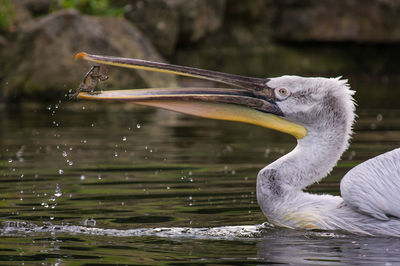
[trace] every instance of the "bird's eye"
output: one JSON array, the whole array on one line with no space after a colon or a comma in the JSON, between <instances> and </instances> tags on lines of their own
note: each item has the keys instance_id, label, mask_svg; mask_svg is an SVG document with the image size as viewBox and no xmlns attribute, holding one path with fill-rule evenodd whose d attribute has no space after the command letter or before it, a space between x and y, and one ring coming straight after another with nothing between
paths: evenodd
<instances>
[{"instance_id":1,"label":"bird's eye","mask_svg":"<svg viewBox=\"0 0 400 266\"><path fill-rule=\"evenodd\" d=\"M275 88L275 93L276 97L280 100L284 100L288 97L290 96L290 92L285 88L277 88L276 90Z\"/></svg>"}]
</instances>

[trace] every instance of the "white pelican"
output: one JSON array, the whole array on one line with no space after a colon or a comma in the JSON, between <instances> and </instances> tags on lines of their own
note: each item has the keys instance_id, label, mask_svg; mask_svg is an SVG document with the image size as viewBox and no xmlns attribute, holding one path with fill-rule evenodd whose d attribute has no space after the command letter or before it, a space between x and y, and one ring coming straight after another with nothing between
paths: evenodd
<instances>
[{"instance_id":1,"label":"white pelican","mask_svg":"<svg viewBox=\"0 0 400 266\"><path fill-rule=\"evenodd\" d=\"M308 186L323 179L332 169L348 146L355 115L353 93L346 81L339 78L307 78L296 76L285 76L273 78L253 78L193 68L141 60L93 55L79 53L76 57L100 64L105 64L181 75L205 79L230 85L237 88L191 88L169 89L141 89L108 91L98 94L80 92L78 98L84 99L130 101L140 104L153 106L208 118L244 122L270 128L293 135L298 141L295 149L264 168L257 175L257 198L261 209L270 222L279 226L296 229L342 230L356 234L400 236L400 149L396 149L369 160L357 166L346 174L340 184L341 196L311 194L303 191Z\"/></svg>"}]
</instances>

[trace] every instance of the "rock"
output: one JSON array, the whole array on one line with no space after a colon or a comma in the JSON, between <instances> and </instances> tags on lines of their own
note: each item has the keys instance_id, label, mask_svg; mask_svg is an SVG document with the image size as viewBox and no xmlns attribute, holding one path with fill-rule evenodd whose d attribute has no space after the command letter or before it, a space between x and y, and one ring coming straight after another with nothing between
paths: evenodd
<instances>
[{"instance_id":1,"label":"rock","mask_svg":"<svg viewBox=\"0 0 400 266\"><path fill-rule=\"evenodd\" d=\"M20 95L35 98L42 98L52 94L64 94L76 88L89 68L89 63L82 61L75 61L74 57L77 52L84 51L90 53L102 54L125 57L138 58L159 61L163 60L146 38L127 21L121 18L84 16L73 10L64 10L49 15L37 20L33 20L23 25L17 29L14 39L8 49L2 53L1 58L2 65L0 73L1 85L1 95L8 98L12 96ZM110 78L107 84L114 88L122 88L147 85L154 87L175 85L175 76L145 71L136 71L114 67L110 67Z\"/></svg>"},{"instance_id":2,"label":"rock","mask_svg":"<svg viewBox=\"0 0 400 266\"><path fill-rule=\"evenodd\" d=\"M400 1L394 0L348 0L344 1L328 0L284 0L280 1L276 1L274 7L278 13L272 26L275 38L279 40L300 42L307 41L327 41L344 42L348 41L355 42L369 42L373 43L382 42L398 42L400 39L400 20L397 18L400 11Z\"/></svg>"},{"instance_id":3,"label":"rock","mask_svg":"<svg viewBox=\"0 0 400 266\"><path fill-rule=\"evenodd\" d=\"M166 1L157 0L157 1L133 0L125 8L125 18L130 21L149 38L154 46L164 55L170 55L174 50L178 38L179 28L179 19L177 10L170 7Z\"/></svg>"},{"instance_id":4,"label":"rock","mask_svg":"<svg viewBox=\"0 0 400 266\"><path fill-rule=\"evenodd\" d=\"M225 0L193 0L189 1L185 0L167 0L172 8L178 10L179 18L179 26L180 28L179 33L183 39L191 42L195 42L204 37L209 33L214 32L220 28L223 22L226 2Z\"/></svg>"},{"instance_id":5,"label":"rock","mask_svg":"<svg viewBox=\"0 0 400 266\"><path fill-rule=\"evenodd\" d=\"M398 10L396 2L391 0L345 0L341 1L327 0L253 0L249 1L227 0L224 23L220 29L193 45L180 46L173 58L173 63L244 75L263 77L279 76L286 74L293 74L311 76L387 75L397 76L399 72L398 67L398 41L400 37L397 32L400 28L396 23L400 22L393 14ZM376 31L371 23L377 25ZM393 7L392 11L389 6Z\"/></svg>"},{"instance_id":6,"label":"rock","mask_svg":"<svg viewBox=\"0 0 400 266\"><path fill-rule=\"evenodd\" d=\"M272 0L257 0L247 1L244 5L244 1L232 0L227 0L224 23L222 26L212 37L218 41L219 41L220 45L229 45L232 43L239 46L267 46L271 40L271 31L272 33L271 25L275 16L274 11L271 7L272 5Z\"/></svg>"},{"instance_id":7,"label":"rock","mask_svg":"<svg viewBox=\"0 0 400 266\"><path fill-rule=\"evenodd\" d=\"M226 0L155 0L151 1L139 0L127 0L126 3L130 3L126 7L125 17L141 30L147 36L163 55L171 55L175 48L177 41L188 43L196 42L204 37L208 34L216 31L222 26L224 15Z\"/></svg>"}]
</instances>

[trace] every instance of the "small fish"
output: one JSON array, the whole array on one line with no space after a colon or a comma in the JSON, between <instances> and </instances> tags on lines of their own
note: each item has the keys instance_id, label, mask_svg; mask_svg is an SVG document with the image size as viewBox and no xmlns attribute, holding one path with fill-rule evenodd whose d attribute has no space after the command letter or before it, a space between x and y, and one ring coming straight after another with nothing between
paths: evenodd
<instances>
[{"instance_id":1,"label":"small fish","mask_svg":"<svg viewBox=\"0 0 400 266\"><path fill-rule=\"evenodd\" d=\"M106 67L98 65L93 65L84 77L83 81L81 82L76 91L74 94L70 94L70 99L75 99L80 92L87 92L90 94L100 94L101 92L95 90L99 82L105 81L109 78L107 75L107 71Z\"/></svg>"}]
</instances>

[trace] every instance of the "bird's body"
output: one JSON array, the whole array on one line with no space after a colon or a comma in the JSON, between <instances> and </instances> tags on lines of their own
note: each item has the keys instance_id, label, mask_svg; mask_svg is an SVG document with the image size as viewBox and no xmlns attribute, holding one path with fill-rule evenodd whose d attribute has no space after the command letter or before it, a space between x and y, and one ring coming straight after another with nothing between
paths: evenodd
<instances>
[{"instance_id":1,"label":"bird's body","mask_svg":"<svg viewBox=\"0 0 400 266\"><path fill-rule=\"evenodd\" d=\"M356 234L400 236L400 149L393 150L357 166L344 177L341 183L342 196L322 195L312 194L302 191L308 186L327 176L349 145L355 114L353 94L346 81L339 78L307 78L295 76L285 76L269 79L251 78L210 71L139 60L98 56L81 53L76 56L93 62L149 70L153 70L213 80L234 86L241 89L179 89L164 89L116 91L95 95L79 94L77 98L130 101L209 118L239 121L258 125L289 133L296 137L298 144L294 150L270 164L260 171L257 178L257 196L260 207L270 222L280 226L297 229L342 230Z\"/></svg>"},{"instance_id":2,"label":"bird's body","mask_svg":"<svg viewBox=\"0 0 400 266\"><path fill-rule=\"evenodd\" d=\"M377 219L370 213L362 211L359 206L367 206L377 204L377 201L388 207L386 212L379 212L379 215L387 215L390 211L395 212L399 210L399 197L398 182L396 187L368 186L368 182L373 184L380 183L378 175L374 175L374 172L367 172L362 176L352 176L352 170L343 178L341 184L341 193L346 190L351 195L342 197L338 196L304 193L301 188L288 188L283 195L272 198L264 193L270 190L265 190L265 180L269 178L261 171L258 177L257 192L258 192L259 204L269 221L277 225L294 229L341 230L357 234L376 235L383 235L400 236L400 219L396 216L388 216L387 219ZM380 157L395 156L398 163L400 163L400 149L396 149L371 160L372 162ZM397 195L394 198L392 193L385 194L389 189ZM399 181L398 177L393 176L391 182ZM371 196L374 192L379 194L379 197ZM371 197L367 200L362 200L363 197Z\"/></svg>"}]
</instances>

